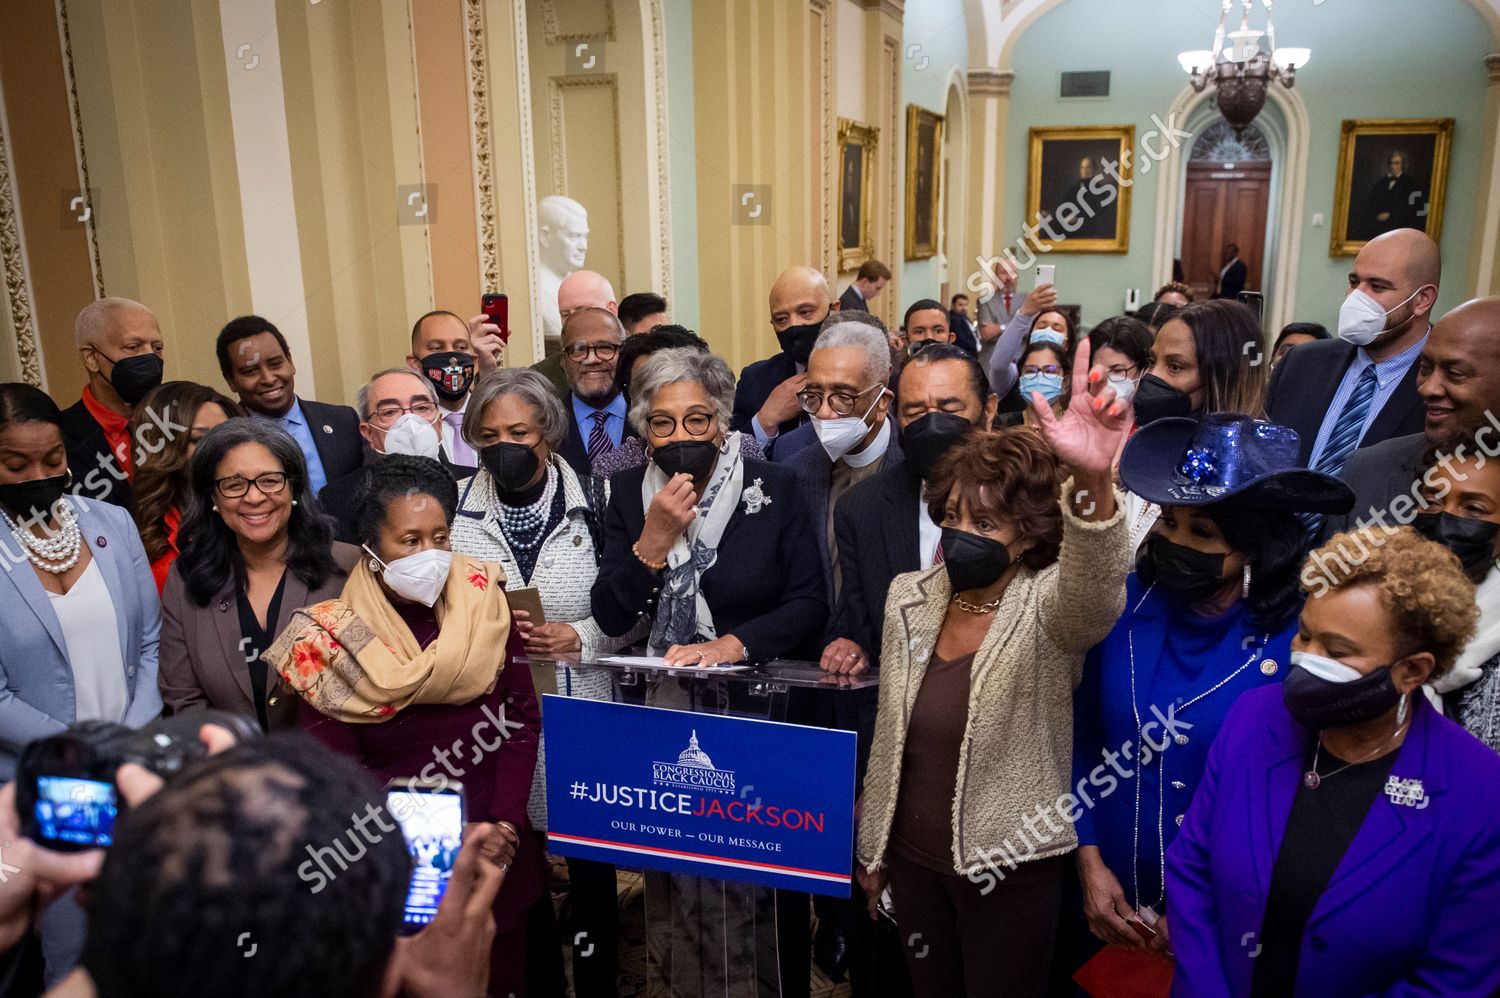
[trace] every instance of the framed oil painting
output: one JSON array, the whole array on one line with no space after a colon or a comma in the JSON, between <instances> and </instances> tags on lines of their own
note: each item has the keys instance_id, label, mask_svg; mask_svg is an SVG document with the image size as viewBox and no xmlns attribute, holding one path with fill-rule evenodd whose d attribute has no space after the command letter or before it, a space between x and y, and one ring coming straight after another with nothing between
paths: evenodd
<instances>
[{"instance_id":1,"label":"framed oil painting","mask_svg":"<svg viewBox=\"0 0 1500 998\"><path fill-rule=\"evenodd\" d=\"M1354 255L1371 238L1397 228L1417 228L1437 240L1441 235L1448 163L1454 118L1435 119L1373 119L1343 120L1330 250L1330 256Z\"/></svg>"},{"instance_id":2,"label":"framed oil painting","mask_svg":"<svg viewBox=\"0 0 1500 998\"><path fill-rule=\"evenodd\" d=\"M875 152L878 139L878 128L841 118L838 122L838 142L840 166L838 236L838 266L841 271L856 269L873 255L871 223L873 209Z\"/></svg>"},{"instance_id":3,"label":"framed oil painting","mask_svg":"<svg viewBox=\"0 0 1500 998\"><path fill-rule=\"evenodd\" d=\"M1040 227L1035 239L1055 253L1124 253L1128 251L1134 136L1134 125L1031 128L1026 210L1027 223Z\"/></svg>"},{"instance_id":4,"label":"framed oil painting","mask_svg":"<svg viewBox=\"0 0 1500 998\"><path fill-rule=\"evenodd\" d=\"M927 259L937 253L941 199L941 165L943 117L911 103L907 108L907 133L905 207L905 240L904 257L908 260Z\"/></svg>"}]
</instances>

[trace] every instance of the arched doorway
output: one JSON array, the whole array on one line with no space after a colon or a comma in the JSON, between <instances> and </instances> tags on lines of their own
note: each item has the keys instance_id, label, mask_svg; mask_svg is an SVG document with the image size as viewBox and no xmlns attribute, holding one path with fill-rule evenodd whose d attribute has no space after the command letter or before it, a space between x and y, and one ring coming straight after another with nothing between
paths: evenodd
<instances>
[{"instance_id":1,"label":"arched doorway","mask_svg":"<svg viewBox=\"0 0 1500 998\"><path fill-rule=\"evenodd\" d=\"M1193 142L1187 166L1183 202L1183 223L1180 247L1185 281L1199 300L1213 296L1217 289L1224 246L1234 244L1247 269L1245 290L1262 291L1272 161L1269 143L1253 122L1236 135L1232 127L1221 118L1205 127Z\"/></svg>"}]
</instances>

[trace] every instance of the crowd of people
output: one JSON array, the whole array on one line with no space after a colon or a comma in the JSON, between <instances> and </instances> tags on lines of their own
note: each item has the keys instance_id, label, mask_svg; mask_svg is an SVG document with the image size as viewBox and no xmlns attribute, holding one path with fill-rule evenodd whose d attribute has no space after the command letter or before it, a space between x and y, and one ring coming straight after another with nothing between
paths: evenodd
<instances>
[{"instance_id":1,"label":"crowd of people","mask_svg":"<svg viewBox=\"0 0 1500 998\"><path fill-rule=\"evenodd\" d=\"M1166 284L1144 308L1083 326L1048 283L1023 291L1003 259L971 318L968 298L913 297L895 330L866 310L892 275L872 260L840 297L816 268L792 267L768 285L768 319L780 350L736 373L653 292L617 299L604 276L576 271L558 287L561 350L529 369L507 364L502 331L487 318L435 310L415 320L406 361L376 370L349 407L301 397L287 340L262 316L232 318L214 341L224 388L163 379L165 352L191 347L134 300L104 298L81 309L75 335L86 384L76 402L21 384L1 384L0 776L13 780L26 745L88 721L140 726L208 709L200 735L213 754L167 781L130 764L116 775L126 806L109 849L63 854L23 837L14 784L0 797L0 992L120 995L616 995L620 911L614 866L546 855L545 744L531 661L569 660L568 694L607 701L616 694L597 656L634 646L674 667L803 659L835 676L878 675L878 687L803 701L804 720L857 733L857 829L847 901L777 891L782 995L807 994L809 956L858 995L1104 995L1123 982L1184 996L1492 995L1500 988L1500 737L1500 443L1500 297L1463 302L1434 322L1442 262L1424 233L1401 228L1369 240L1353 262L1335 328L1297 321L1269 339L1246 305ZM415 776L490 725L494 744L461 760L469 824L436 920L397 942L411 860L397 838L376 835L317 892L299 869L381 801L379 783ZM227 714L264 736L238 739L212 719Z\"/></svg>"}]
</instances>

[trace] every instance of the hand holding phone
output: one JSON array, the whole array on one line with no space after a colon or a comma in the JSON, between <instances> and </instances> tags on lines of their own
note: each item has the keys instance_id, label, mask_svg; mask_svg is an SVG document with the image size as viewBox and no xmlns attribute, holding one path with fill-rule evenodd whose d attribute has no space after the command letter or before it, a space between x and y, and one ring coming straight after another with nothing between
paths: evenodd
<instances>
[{"instance_id":1,"label":"hand holding phone","mask_svg":"<svg viewBox=\"0 0 1500 998\"><path fill-rule=\"evenodd\" d=\"M400 824L414 864L405 905L402 934L416 933L433 921L449 884L462 845L466 809L462 785L444 780L425 780L413 778L393 781L386 788L386 809Z\"/></svg>"},{"instance_id":2,"label":"hand holding phone","mask_svg":"<svg viewBox=\"0 0 1500 998\"><path fill-rule=\"evenodd\" d=\"M1055 265L1047 264L1043 264L1036 267L1034 289L1043 285L1055 285Z\"/></svg>"},{"instance_id":3,"label":"hand holding phone","mask_svg":"<svg viewBox=\"0 0 1500 998\"><path fill-rule=\"evenodd\" d=\"M508 324L508 296L503 293L487 293L482 296L481 303L481 310L488 319L490 324L496 325L502 342L507 343L510 335L510 330Z\"/></svg>"}]
</instances>

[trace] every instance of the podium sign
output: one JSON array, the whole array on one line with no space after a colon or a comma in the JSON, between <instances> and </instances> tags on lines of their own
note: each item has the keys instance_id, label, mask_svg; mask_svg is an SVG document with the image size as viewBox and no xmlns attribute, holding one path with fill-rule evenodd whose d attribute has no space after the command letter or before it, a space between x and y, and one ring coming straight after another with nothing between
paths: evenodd
<instances>
[{"instance_id":1,"label":"podium sign","mask_svg":"<svg viewBox=\"0 0 1500 998\"><path fill-rule=\"evenodd\" d=\"M548 840L551 852L604 862L841 897L848 896L853 838L855 735L849 732L762 720L546 695L543 710L547 765Z\"/></svg>"}]
</instances>

